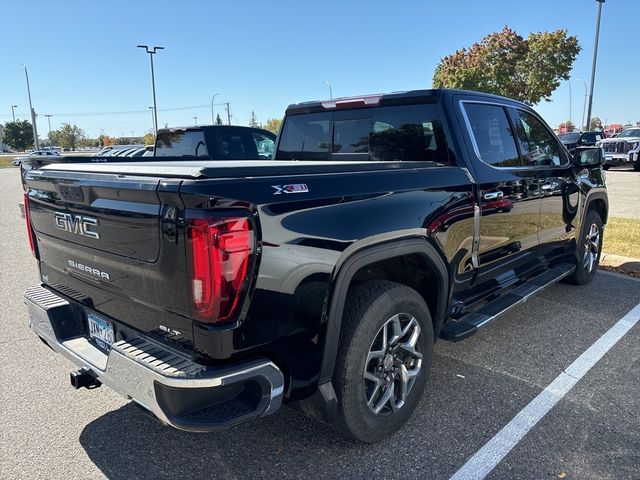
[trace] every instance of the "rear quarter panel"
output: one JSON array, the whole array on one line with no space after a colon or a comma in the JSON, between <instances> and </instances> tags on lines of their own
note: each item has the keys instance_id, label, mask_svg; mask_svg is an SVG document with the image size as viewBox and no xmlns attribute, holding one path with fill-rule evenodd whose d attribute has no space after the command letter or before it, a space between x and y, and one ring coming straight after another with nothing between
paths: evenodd
<instances>
[{"instance_id":1,"label":"rear quarter panel","mask_svg":"<svg viewBox=\"0 0 640 480\"><path fill-rule=\"evenodd\" d=\"M219 328L196 325L194 329L194 344L201 353L221 360L252 355L259 353L275 360L289 376L289 399L301 398L313 392L317 385L326 331L326 302L340 268L352 254L370 246L403 238L419 238L434 245L451 270L451 281L466 282L471 274L459 265L469 263L473 222L473 202L472 187L468 177L459 167L435 167L431 168L399 168L395 170L337 174L318 174L265 178L221 179L209 181L184 181L180 191L186 208L198 208L208 203L209 207L247 207L254 212L258 233L258 273L252 290L246 300L243 319L231 328ZM305 184L309 192L294 194L277 194L277 187L287 184ZM251 198L251 202L233 200Z\"/></svg>"}]
</instances>

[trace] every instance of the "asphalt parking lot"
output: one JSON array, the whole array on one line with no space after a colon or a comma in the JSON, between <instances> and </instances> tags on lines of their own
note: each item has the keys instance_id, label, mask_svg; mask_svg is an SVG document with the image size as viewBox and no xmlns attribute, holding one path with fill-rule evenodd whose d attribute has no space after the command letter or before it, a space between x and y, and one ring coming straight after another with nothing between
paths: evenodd
<instances>
[{"instance_id":1,"label":"asphalt parking lot","mask_svg":"<svg viewBox=\"0 0 640 480\"><path fill-rule=\"evenodd\" d=\"M472 338L457 344L441 342L436 346L433 371L424 399L410 423L400 432L383 443L368 446L349 442L330 429L287 407L269 417L214 434L190 434L163 427L121 397L106 388L73 391L67 378L72 365L46 348L28 329L22 295L24 289L38 281L35 262L31 258L17 204L22 196L17 169L0 169L0 243L3 253L0 257L0 326L0 478L7 478L278 478L449 478L457 471L590 346L640 302L640 281L608 273L599 273L591 285L578 288L561 283L491 324ZM491 472L487 478L638 479L640 468L640 327L637 323L522 439ZM632 175L631 192L638 196L640 175L630 172L608 172L612 199L617 194L615 184L624 185ZM632 202L625 196L625 203L632 203L639 213L640 198Z\"/></svg>"}]
</instances>

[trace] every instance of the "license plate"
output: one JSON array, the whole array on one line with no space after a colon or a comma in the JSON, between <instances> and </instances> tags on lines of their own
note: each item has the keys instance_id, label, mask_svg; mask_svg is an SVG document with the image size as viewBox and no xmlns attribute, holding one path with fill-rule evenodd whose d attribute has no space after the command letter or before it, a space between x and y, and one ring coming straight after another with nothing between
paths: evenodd
<instances>
[{"instance_id":1,"label":"license plate","mask_svg":"<svg viewBox=\"0 0 640 480\"><path fill-rule=\"evenodd\" d=\"M90 338L94 340L99 346L107 350L109 350L114 342L115 341L113 325L106 320L101 318L93 313L88 312L87 315Z\"/></svg>"}]
</instances>

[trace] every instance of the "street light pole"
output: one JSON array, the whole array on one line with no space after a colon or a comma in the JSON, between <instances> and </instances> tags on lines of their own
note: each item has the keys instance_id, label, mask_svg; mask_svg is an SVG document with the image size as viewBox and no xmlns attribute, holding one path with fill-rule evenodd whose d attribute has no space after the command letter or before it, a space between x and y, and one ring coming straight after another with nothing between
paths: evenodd
<instances>
[{"instance_id":1,"label":"street light pole","mask_svg":"<svg viewBox=\"0 0 640 480\"><path fill-rule=\"evenodd\" d=\"M45 114L46 119L47 117L48 123L48 136L50 142L51 140L51 126L50 119L52 115L50 114Z\"/></svg>"},{"instance_id":2,"label":"street light pole","mask_svg":"<svg viewBox=\"0 0 640 480\"><path fill-rule=\"evenodd\" d=\"M15 121L15 115L14 108L15 108L19 107L17 105L13 105L11 106L12 112L13 122L15 123L16 119Z\"/></svg>"},{"instance_id":3,"label":"street light pole","mask_svg":"<svg viewBox=\"0 0 640 480\"><path fill-rule=\"evenodd\" d=\"M193 117L194 121L194 125L197 126L197 121L198 117L196 116Z\"/></svg>"},{"instance_id":4,"label":"street light pole","mask_svg":"<svg viewBox=\"0 0 640 480\"><path fill-rule=\"evenodd\" d=\"M153 104L154 123L155 127L154 134L157 135L157 127L158 123L157 118L157 105L156 98L155 81L154 68L153 55L159 50L165 49L162 47L158 46L150 47L146 46L148 45L137 45L137 48L144 48L146 52L150 55L151 74L152 80Z\"/></svg>"},{"instance_id":5,"label":"street light pole","mask_svg":"<svg viewBox=\"0 0 640 480\"><path fill-rule=\"evenodd\" d=\"M329 81L325 80L324 84L325 83L328 86L330 94L330 99L331 101L333 97L332 96L332 87Z\"/></svg>"},{"instance_id":6,"label":"street light pole","mask_svg":"<svg viewBox=\"0 0 640 480\"><path fill-rule=\"evenodd\" d=\"M571 82L569 79L568 83L569 89L569 126L571 126L572 122L572 95Z\"/></svg>"},{"instance_id":7,"label":"street light pole","mask_svg":"<svg viewBox=\"0 0 640 480\"><path fill-rule=\"evenodd\" d=\"M36 115L32 105L29 80L27 69L25 64L24 66L25 74L27 86L29 102L30 109L31 113L32 125L34 140L35 151L40 149L37 131L36 120Z\"/></svg>"},{"instance_id":8,"label":"street light pole","mask_svg":"<svg viewBox=\"0 0 640 480\"><path fill-rule=\"evenodd\" d=\"M212 96L211 103L211 113L212 125L216 124L215 123L214 112L214 98L220 94L216 93Z\"/></svg>"},{"instance_id":9,"label":"street light pole","mask_svg":"<svg viewBox=\"0 0 640 480\"><path fill-rule=\"evenodd\" d=\"M230 104L231 103L227 102L225 103L228 121L228 125L231 125L230 105Z\"/></svg>"},{"instance_id":10,"label":"street light pole","mask_svg":"<svg viewBox=\"0 0 640 480\"><path fill-rule=\"evenodd\" d=\"M149 106L151 107L147 107L151 110L152 116L152 121L154 136L158 135L157 134L157 125L156 121L155 114L154 115L155 110L153 106Z\"/></svg>"},{"instance_id":11,"label":"street light pole","mask_svg":"<svg viewBox=\"0 0 640 480\"><path fill-rule=\"evenodd\" d=\"M588 94L587 91L587 86L585 81L581 79L576 79L576 81L581 82L583 85L584 89L583 110L581 120L581 130L584 130L583 129L588 131L590 129L587 127L585 127L585 120L586 106Z\"/></svg>"},{"instance_id":12,"label":"street light pole","mask_svg":"<svg viewBox=\"0 0 640 480\"><path fill-rule=\"evenodd\" d=\"M590 128L592 109L593 94L594 88L597 57L599 38L600 24L601 18L602 6L605 0L596 0L598 3L598 12L597 17L595 37L594 48L594 52L592 66L590 89L589 99L588 103L587 124L587 129Z\"/></svg>"}]
</instances>

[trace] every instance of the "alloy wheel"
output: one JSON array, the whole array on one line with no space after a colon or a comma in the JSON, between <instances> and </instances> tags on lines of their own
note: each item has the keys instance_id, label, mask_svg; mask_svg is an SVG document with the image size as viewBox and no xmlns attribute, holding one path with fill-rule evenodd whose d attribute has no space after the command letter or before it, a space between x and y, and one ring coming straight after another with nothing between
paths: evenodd
<instances>
[{"instance_id":1,"label":"alloy wheel","mask_svg":"<svg viewBox=\"0 0 640 480\"><path fill-rule=\"evenodd\" d=\"M583 265L586 272L591 273L595 268L598 257L600 245L600 231L597 224L593 223L590 227L588 232L585 237L584 246Z\"/></svg>"},{"instance_id":2,"label":"alloy wheel","mask_svg":"<svg viewBox=\"0 0 640 480\"><path fill-rule=\"evenodd\" d=\"M379 329L370 347L367 358L363 375L367 406L376 415L387 415L395 412L403 407L419 373L422 365L422 354L417 347L421 331L420 326L416 318L408 314L401 313L393 316Z\"/></svg>"}]
</instances>

